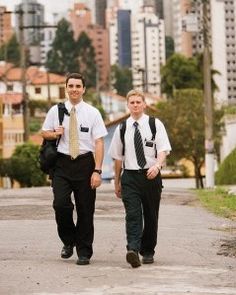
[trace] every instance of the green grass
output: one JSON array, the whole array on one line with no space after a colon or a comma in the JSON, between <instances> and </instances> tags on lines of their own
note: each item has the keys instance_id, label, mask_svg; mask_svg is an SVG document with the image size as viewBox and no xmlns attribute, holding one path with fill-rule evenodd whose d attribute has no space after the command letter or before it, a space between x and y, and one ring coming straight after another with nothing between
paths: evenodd
<instances>
[{"instance_id":1,"label":"green grass","mask_svg":"<svg viewBox=\"0 0 236 295\"><path fill-rule=\"evenodd\" d=\"M236 195L228 193L227 189L220 187L215 188L217 189L211 190L197 190L197 193L200 200L204 207L205 207L210 211L217 215L227 218L234 219L236 219Z\"/></svg>"}]
</instances>

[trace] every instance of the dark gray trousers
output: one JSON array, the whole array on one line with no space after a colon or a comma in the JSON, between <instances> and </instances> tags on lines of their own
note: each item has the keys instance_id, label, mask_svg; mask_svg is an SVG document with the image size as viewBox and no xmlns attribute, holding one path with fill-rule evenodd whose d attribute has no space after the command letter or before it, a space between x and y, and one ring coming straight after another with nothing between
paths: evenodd
<instances>
[{"instance_id":1,"label":"dark gray trousers","mask_svg":"<svg viewBox=\"0 0 236 295\"><path fill-rule=\"evenodd\" d=\"M158 219L160 202L162 189L162 182L160 174L152 180L148 180L146 177L146 171L124 170L124 171L121 177L121 192L126 214L126 225L127 247L128 250L133 250L138 251L142 255L155 253L155 247L157 243Z\"/></svg>"}]
</instances>

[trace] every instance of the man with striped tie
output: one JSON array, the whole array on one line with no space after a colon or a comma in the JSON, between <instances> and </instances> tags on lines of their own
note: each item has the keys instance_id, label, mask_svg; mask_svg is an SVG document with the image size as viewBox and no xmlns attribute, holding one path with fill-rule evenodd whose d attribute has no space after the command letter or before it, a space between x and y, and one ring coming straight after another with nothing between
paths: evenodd
<instances>
[{"instance_id":1,"label":"man with striped tie","mask_svg":"<svg viewBox=\"0 0 236 295\"><path fill-rule=\"evenodd\" d=\"M123 143L121 139L121 127L117 126L108 152L115 161L115 192L117 197L122 198L126 214L126 226L127 248L126 260L133 268L141 266L139 255L142 255L142 263L147 264L154 262L155 249L157 242L158 221L159 207L162 189L161 170L167 155L171 149L167 133L163 124L158 118L154 119L155 131L154 137L150 125L149 115L144 114L146 106L144 95L140 92L132 89L127 95L127 103L130 115L126 122L126 126Z\"/></svg>"}]
</instances>

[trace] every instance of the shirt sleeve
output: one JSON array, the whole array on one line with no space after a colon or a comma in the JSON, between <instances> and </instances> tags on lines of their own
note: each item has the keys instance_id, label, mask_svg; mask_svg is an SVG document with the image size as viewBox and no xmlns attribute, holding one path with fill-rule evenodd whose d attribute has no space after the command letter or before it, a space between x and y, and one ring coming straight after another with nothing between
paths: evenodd
<instances>
[{"instance_id":1,"label":"shirt sleeve","mask_svg":"<svg viewBox=\"0 0 236 295\"><path fill-rule=\"evenodd\" d=\"M103 119L99 111L98 110L95 118L93 127L92 132L94 139L97 139L103 137L107 135L107 130L104 123Z\"/></svg>"},{"instance_id":2,"label":"shirt sleeve","mask_svg":"<svg viewBox=\"0 0 236 295\"><path fill-rule=\"evenodd\" d=\"M120 131L119 124L116 128L112 138L111 143L109 148L108 153L113 159L120 160L122 161L123 159L122 150L123 146L120 137Z\"/></svg>"},{"instance_id":3,"label":"shirt sleeve","mask_svg":"<svg viewBox=\"0 0 236 295\"><path fill-rule=\"evenodd\" d=\"M42 130L45 131L52 131L55 129L55 125L54 123L56 119L58 123L58 117L57 113L55 109L55 107L58 108L56 107L58 106L53 106L48 112L45 119L43 124L42 126ZM59 123L58 124L59 126Z\"/></svg>"},{"instance_id":4,"label":"shirt sleeve","mask_svg":"<svg viewBox=\"0 0 236 295\"><path fill-rule=\"evenodd\" d=\"M156 123L157 127L156 140L157 153L165 151L168 155L171 150L171 147L167 133L163 123L159 120L157 120Z\"/></svg>"}]
</instances>

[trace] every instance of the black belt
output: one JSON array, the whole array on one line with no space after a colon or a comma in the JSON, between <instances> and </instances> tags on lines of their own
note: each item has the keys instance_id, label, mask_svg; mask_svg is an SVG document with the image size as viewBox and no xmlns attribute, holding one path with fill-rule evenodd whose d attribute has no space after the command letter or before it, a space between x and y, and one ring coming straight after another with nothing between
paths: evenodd
<instances>
[{"instance_id":1,"label":"black belt","mask_svg":"<svg viewBox=\"0 0 236 295\"><path fill-rule=\"evenodd\" d=\"M148 170L149 169L142 169L134 170L128 169L124 169L124 171L131 173L145 174Z\"/></svg>"},{"instance_id":2,"label":"black belt","mask_svg":"<svg viewBox=\"0 0 236 295\"><path fill-rule=\"evenodd\" d=\"M69 155L58 152L58 156L61 157L69 159L73 161L79 159L86 158L92 155L93 154L92 152L88 152L80 155L75 158L75 159L73 158Z\"/></svg>"}]
</instances>

